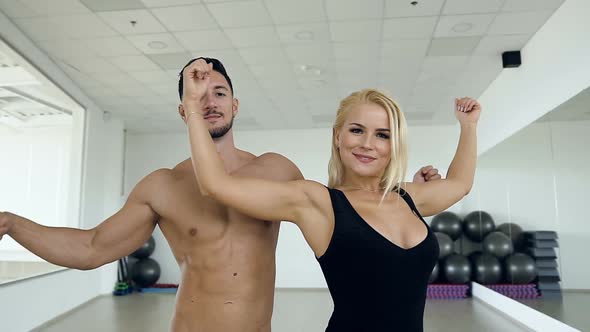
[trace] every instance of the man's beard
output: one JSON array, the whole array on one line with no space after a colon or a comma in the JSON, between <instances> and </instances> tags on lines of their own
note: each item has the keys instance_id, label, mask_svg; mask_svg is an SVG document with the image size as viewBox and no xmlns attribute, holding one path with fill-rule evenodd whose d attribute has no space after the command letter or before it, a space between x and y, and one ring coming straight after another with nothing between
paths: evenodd
<instances>
[{"instance_id":1,"label":"man's beard","mask_svg":"<svg viewBox=\"0 0 590 332\"><path fill-rule=\"evenodd\" d=\"M214 128L210 130L209 131L210 134L213 140L214 139L220 138L222 137L229 132L233 125L234 116L233 115L230 121L227 125L219 128Z\"/></svg>"}]
</instances>

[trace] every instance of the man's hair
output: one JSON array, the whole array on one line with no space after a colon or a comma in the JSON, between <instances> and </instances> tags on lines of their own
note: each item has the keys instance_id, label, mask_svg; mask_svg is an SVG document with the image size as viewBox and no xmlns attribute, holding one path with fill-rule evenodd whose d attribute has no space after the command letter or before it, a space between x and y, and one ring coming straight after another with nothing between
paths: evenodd
<instances>
[{"instance_id":1,"label":"man's hair","mask_svg":"<svg viewBox=\"0 0 590 332\"><path fill-rule=\"evenodd\" d=\"M203 57L199 57L191 60L183 67L179 74L179 78L178 89L180 99L182 102L183 92L183 72L185 68L195 61L199 59L204 59L209 65L209 63L213 64L213 70L218 72L225 77L230 87L232 94L234 93L233 88L232 82L226 71L226 70L222 63L218 59L212 58Z\"/></svg>"}]
</instances>

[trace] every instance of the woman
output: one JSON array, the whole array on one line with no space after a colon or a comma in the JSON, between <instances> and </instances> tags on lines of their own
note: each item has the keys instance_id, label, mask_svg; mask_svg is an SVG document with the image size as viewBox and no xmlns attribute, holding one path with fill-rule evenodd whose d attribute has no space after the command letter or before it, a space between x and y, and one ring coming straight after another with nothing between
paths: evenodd
<instances>
[{"instance_id":1,"label":"woman","mask_svg":"<svg viewBox=\"0 0 590 332\"><path fill-rule=\"evenodd\" d=\"M205 116L214 102L208 99L217 98L207 86L211 67L203 61L197 61L183 71L184 93L183 106L186 111L193 165L202 192L241 212L262 220L291 221L299 227L321 266L334 302L334 310L326 331L422 331L427 282L438 257L438 242L421 215L432 215L447 209L469 192L473 182L476 160L476 127L481 108L478 102L469 98L455 99L455 113L461 125L461 133L457 151L444 180L422 183L404 183L407 161L404 117L394 101L377 90L364 90L353 93L341 102L334 125L328 187L313 181L276 182L250 178L241 178L226 174L205 124ZM272 155L267 158L282 158Z\"/></svg>"}]
</instances>

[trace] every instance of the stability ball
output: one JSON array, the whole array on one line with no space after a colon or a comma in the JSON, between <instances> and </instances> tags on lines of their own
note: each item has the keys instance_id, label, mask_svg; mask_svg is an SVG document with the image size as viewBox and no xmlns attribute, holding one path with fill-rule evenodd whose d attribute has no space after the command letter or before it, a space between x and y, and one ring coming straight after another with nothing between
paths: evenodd
<instances>
[{"instance_id":1,"label":"stability ball","mask_svg":"<svg viewBox=\"0 0 590 332\"><path fill-rule=\"evenodd\" d=\"M522 228L518 225L513 223L504 223L498 226L497 226L496 230L505 234L511 239L513 246L515 250L523 250L525 246L524 235Z\"/></svg>"},{"instance_id":2,"label":"stability ball","mask_svg":"<svg viewBox=\"0 0 590 332\"><path fill-rule=\"evenodd\" d=\"M483 242L483 252L490 254L498 258L503 258L513 253L513 249L512 242L508 236L503 233L499 232L492 232L486 236Z\"/></svg>"},{"instance_id":3,"label":"stability ball","mask_svg":"<svg viewBox=\"0 0 590 332\"><path fill-rule=\"evenodd\" d=\"M438 279L439 273L439 266L438 262L437 262L434 267L429 278L428 283L433 283Z\"/></svg>"},{"instance_id":4,"label":"stability ball","mask_svg":"<svg viewBox=\"0 0 590 332\"><path fill-rule=\"evenodd\" d=\"M159 264L154 260L150 258L145 258L136 262L131 268L130 274L131 278L136 285L142 288L155 284L159 278L161 272Z\"/></svg>"},{"instance_id":5,"label":"stability ball","mask_svg":"<svg viewBox=\"0 0 590 332\"><path fill-rule=\"evenodd\" d=\"M472 260L473 278L475 281L481 284L495 284L501 281L503 275L502 270L502 266L499 260L495 257L489 254L481 254L477 255L474 255Z\"/></svg>"},{"instance_id":6,"label":"stability ball","mask_svg":"<svg viewBox=\"0 0 590 332\"><path fill-rule=\"evenodd\" d=\"M521 253L515 253L515 254L508 256L505 261L505 266L506 276L507 282L514 284L524 284L529 283L535 279L537 275L537 272L534 260L529 256L525 254Z\"/></svg>"},{"instance_id":7,"label":"stability ball","mask_svg":"<svg viewBox=\"0 0 590 332\"><path fill-rule=\"evenodd\" d=\"M438 241L439 245L439 259L442 259L448 256L453 253L454 249L454 243L450 236L444 233L438 232L434 233Z\"/></svg>"},{"instance_id":8,"label":"stability ball","mask_svg":"<svg viewBox=\"0 0 590 332\"><path fill-rule=\"evenodd\" d=\"M454 284L463 284L469 282L471 278L471 266L469 260L464 256L456 254L452 254L444 260L443 272L446 279L449 283Z\"/></svg>"},{"instance_id":9,"label":"stability ball","mask_svg":"<svg viewBox=\"0 0 590 332\"><path fill-rule=\"evenodd\" d=\"M140 247L134 251L131 255L132 256L139 259L147 258L148 257L154 252L155 248L155 241L154 239L151 235L150 238Z\"/></svg>"},{"instance_id":10,"label":"stability ball","mask_svg":"<svg viewBox=\"0 0 590 332\"><path fill-rule=\"evenodd\" d=\"M484 211L474 211L465 216L463 224L463 231L467 237L471 240L476 242L480 242L491 232L495 230L495 225L491 215Z\"/></svg>"},{"instance_id":11,"label":"stability ball","mask_svg":"<svg viewBox=\"0 0 590 332\"><path fill-rule=\"evenodd\" d=\"M432 219L430 227L436 232L446 233L453 241L458 239L461 235L462 230L461 223L461 219L453 212L446 211L437 215Z\"/></svg>"}]
</instances>

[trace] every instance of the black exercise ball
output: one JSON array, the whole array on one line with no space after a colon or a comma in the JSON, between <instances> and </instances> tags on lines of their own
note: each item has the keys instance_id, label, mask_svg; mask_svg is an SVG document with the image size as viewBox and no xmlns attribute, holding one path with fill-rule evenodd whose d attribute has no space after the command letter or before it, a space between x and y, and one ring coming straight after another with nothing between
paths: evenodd
<instances>
[{"instance_id":1,"label":"black exercise ball","mask_svg":"<svg viewBox=\"0 0 590 332\"><path fill-rule=\"evenodd\" d=\"M474 255L472 261L473 279L477 282L481 284L495 284L500 282L503 276L502 269L502 265L499 260L495 257L489 254L481 254L477 255Z\"/></svg>"},{"instance_id":2,"label":"black exercise ball","mask_svg":"<svg viewBox=\"0 0 590 332\"><path fill-rule=\"evenodd\" d=\"M446 257L454 252L454 243L450 236L446 234L440 232L436 232L434 233L438 241L439 245L439 259L442 259Z\"/></svg>"},{"instance_id":3,"label":"black exercise ball","mask_svg":"<svg viewBox=\"0 0 590 332\"><path fill-rule=\"evenodd\" d=\"M461 224L461 220L454 212L445 211L433 217L431 224L431 229L437 232L445 233L450 236L452 240L457 240L461 236L462 230Z\"/></svg>"},{"instance_id":4,"label":"black exercise ball","mask_svg":"<svg viewBox=\"0 0 590 332\"><path fill-rule=\"evenodd\" d=\"M469 282L471 279L471 265L468 259L464 256L456 254L452 254L446 258L443 262L443 268L442 268L444 276L447 281L452 284L463 284Z\"/></svg>"},{"instance_id":5,"label":"black exercise ball","mask_svg":"<svg viewBox=\"0 0 590 332\"><path fill-rule=\"evenodd\" d=\"M499 231L507 235L511 239L513 246L515 250L523 250L525 246L525 242L524 235L522 228L518 225L513 223L504 223L496 227L496 231Z\"/></svg>"},{"instance_id":6,"label":"black exercise ball","mask_svg":"<svg viewBox=\"0 0 590 332\"><path fill-rule=\"evenodd\" d=\"M486 236L483 242L483 252L490 254L498 258L503 258L513 253L513 249L512 242L508 236L503 233L499 232L492 232Z\"/></svg>"},{"instance_id":7,"label":"black exercise ball","mask_svg":"<svg viewBox=\"0 0 590 332\"><path fill-rule=\"evenodd\" d=\"M468 238L473 241L477 242L481 242L490 232L494 231L495 227L494 221L490 214L484 211L474 211L465 216L463 223L463 231Z\"/></svg>"},{"instance_id":8,"label":"black exercise ball","mask_svg":"<svg viewBox=\"0 0 590 332\"><path fill-rule=\"evenodd\" d=\"M146 258L150 256L154 252L155 248L155 241L154 239L151 235L150 238L140 247L134 251L131 255L132 256L139 259Z\"/></svg>"},{"instance_id":9,"label":"black exercise ball","mask_svg":"<svg viewBox=\"0 0 590 332\"><path fill-rule=\"evenodd\" d=\"M506 281L513 284L524 284L532 282L537 276L537 272L534 260L529 256L525 254L521 253L515 253L515 254L508 256L505 261Z\"/></svg>"},{"instance_id":10,"label":"black exercise ball","mask_svg":"<svg viewBox=\"0 0 590 332\"><path fill-rule=\"evenodd\" d=\"M150 258L145 258L138 261L131 267L130 274L132 280L137 286L142 288L150 286L156 283L160 276L161 271L158 263L154 260Z\"/></svg>"},{"instance_id":11,"label":"black exercise ball","mask_svg":"<svg viewBox=\"0 0 590 332\"><path fill-rule=\"evenodd\" d=\"M428 283L433 283L438 279L439 273L439 266L438 262L437 262L434 267L429 278Z\"/></svg>"}]
</instances>

